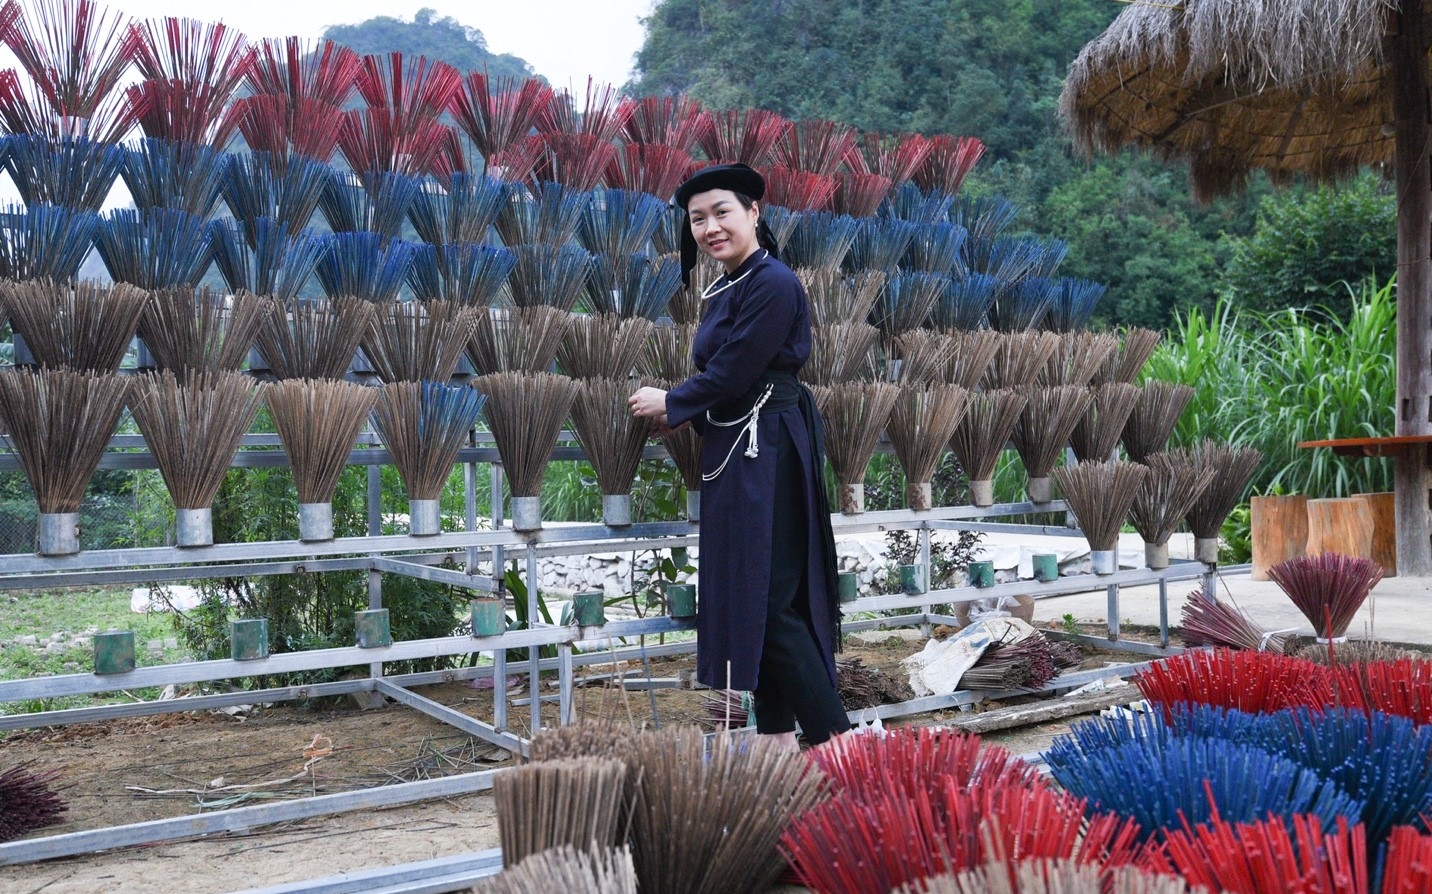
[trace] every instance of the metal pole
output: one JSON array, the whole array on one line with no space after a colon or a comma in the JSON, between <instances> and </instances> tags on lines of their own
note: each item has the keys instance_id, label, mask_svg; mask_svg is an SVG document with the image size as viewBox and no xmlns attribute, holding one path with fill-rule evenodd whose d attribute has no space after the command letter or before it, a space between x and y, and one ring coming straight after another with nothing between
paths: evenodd
<instances>
[{"instance_id":1,"label":"metal pole","mask_svg":"<svg viewBox=\"0 0 1432 894\"><path fill-rule=\"evenodd\" d=\"M561 725L567 725L573 722L573 701L574 673L571 644L565 642L558 645L559 679L559 721Z\"/></svg>"},{"instance_id":2,"label":"metal pole","mask_svg":"<svg viewBox=\"0 0 1432 894\"><path fill-rule=\"evenodd\" d=\"M540 600L538 562L536 551L529 545L526 554L527 621L529 630L536 630L540 617L538 606ZM535 736L542 727L541 717L540 678L540 646L535 644L529 647L529 696L531 708L531 734Z\"/></svg>"},{"instance_id":3,"label":"metal pole","mask_svg":"<svg viewBox=\"0 0 1432 894\"><path fill-rule=\"evenodd\" d=\"M927 594L933 587L933 579L930 552L930 542L931 532L928 527L923 526L919 529L920 547L919 564L923 567L924 589ZM925 618L921 625L922 635L927 638L932 634L932 626L927 618L931 612L931 604L925 604L921 606L921 611Z\"/></svg>"},{"instance_id":4,"label":"metal pole","mask_svg":"<svg viewBox=\"0 0 1432 894\"><path fill-rule=\"evenodd\" d=\"M1107 588L1107 616L1108 640L1112 642L1119 640L1119 613L1120 609L1119 600L1119 588L1117 584L1110 584Z\"/></svg>"},{"instance_id":5,"label":"metal pole","mask_svg":"<svg viewBox=\"0 0 1432 894\"><path fill-rule=\"evenodd\" d=\"M1159 612L1160 646L1166 648L1169 644L1169 628L1168 591L1167 580L1161 577L1158 584L1159 590Z\"/></svg>"}]
</instances>

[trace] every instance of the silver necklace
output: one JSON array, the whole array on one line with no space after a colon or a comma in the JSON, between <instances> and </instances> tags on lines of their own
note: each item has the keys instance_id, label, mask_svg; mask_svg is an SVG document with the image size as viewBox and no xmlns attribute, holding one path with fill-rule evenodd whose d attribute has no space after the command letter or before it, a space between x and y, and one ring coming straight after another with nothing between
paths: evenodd
<instances>
[{"instance_id":1,"label":"silver necklace","mask_svg":"<svg viewBox=\"0 0 1432 894\"><path fill-rule=\"evenodd\" d=\"M738 283L747 276L754 270L754 265L753 267L734 279L730 280L724 285L712 291L713 283L704 290L701 297L703 302ZM769 252L762 248L763 258L769 256Z\"/></svg>"}]
</instances>

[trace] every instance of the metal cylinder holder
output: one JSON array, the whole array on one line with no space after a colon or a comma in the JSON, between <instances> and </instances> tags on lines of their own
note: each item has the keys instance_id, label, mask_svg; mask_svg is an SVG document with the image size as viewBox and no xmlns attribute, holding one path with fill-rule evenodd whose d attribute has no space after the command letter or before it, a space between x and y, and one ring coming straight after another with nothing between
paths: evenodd
<instances>
[{"instance_id":1,"label":"metal cylinder holder","mask_svg":"<svg viewBox=\"0 0 1432 894\"><path fill-rule=\"evenodd\" d=\"M334 540L333 506L330 501L320 503L302 503L298 504L299 540L306 542L318 542Z\"/></svg>"},{"instance_id":2,"label":"metal cylinder holder","mask_svg":"<svg viewBox=\"0 0 1432 894\"><path fill-rule=\"evenodd\" d=\"M433 536L441 533L440 500L409 500L410 536Z\"/></svg>"},{"instance_id":3,"label":"metal cylinder holder","mask_svg":"<svg viewBox=\"0 0 1432 894\"><path fill-rule=\"evenodd\" d=\"M686 495L687 518L690 522L700 522L701 498L701 492L698 490L687 490Z\"/></svg>"},{"instance_id":4,"label":"metal cylinder holder","mask_svg":"<svg viewBox=\"0 0 1432 894\"><path fill-rule=\"evenodd\" d=\"M856 515L865 513L865 490L863 483L840 485L841 497L841 513L849 515Z\"/></svg>"},{"instance_id":5,"label":"metal cylinder holder","mask_svg":"<svg viewBox=\"0 0 1432 894\"><path fill-rule=\"evenodd\" d=\"M38 554L46 556L54 556L71 555L80 552L80 536L79 513L40 513L38 517Z\"/></svg>"},{"instance_id":6,"label":"metal cylinder holder","mask_svg":"<svg viewBox=\"0 0 1432 894\"><path fill-rule=\"evenodd\" d=\"M373 648L389 646L392 642L389 609L376 609L355 611L355 637L356 645L361 648Z\"/></svg>"},{"instance_id":7,"label":"metal cylinder holder","mask_svg":"<svg viewBox=\"0 0 1432 894\"><path fill-rule=\"evenodd\" d=\"M928 481L908 484L906 491L906 497L907 507L916 511L926 511L934 507L932 483Z\"/></svg>"},{"instance_id":8,"label":"metal cylinder holder","mask_svg":"<svg viewBox=\"0 0 1432 894\"><path fill-rule=\"evenodd\" d=\"M674 583L665 585L665 591L669 616L676 619L695 617L697 610L697 600L696 585L688 583Z\"/></svg>"},{"instance_id":9,"label":"metal cylinder holder","mask_svg":"<svg viewBox=\"0 0 1432 894\"><path fill-rule=\"evenodd\" d=\"M197 509L176 509L176 544L181 547L194 547L213 545L212 508L205 507Z\"/></svg>"},{"instance_id":10,"label":"metal cylinder holder","mask_svg":"<svg viewBox=\"0 0 1432 894\"><path fill-rule=\"evenodd\" d=\"M925 567L921 564L902 564L898 566L900 584L902 592L907 595L921 595L927 592L927 582L925 578Z\"/></svg>"},{"instance_id":11,"label":"metal cylinder holder","mask_svg":"<svg viewBox=\"0 0 1432 894\"><path fill-rule=\"evenodd\" d=\"M994 587L995 581L993 562L989 560L971 561L968 566L969 582L970 586L978 588Z\"/></svg>"},{"instance_id":12,"label":"metal cylinder holder","mask_svg":"<svg viewBox=\"0 0 1432 894\"><path fill-rule=\"evenodd\" d=\"M239 619L231 621L231 658L236 661L256 660L267 658L269 653L268 621L265 617L255 619Z\"/></svg>"},{"instance_id":13,"label":"metal cylinder holder","mask_svg":"<svg viewBox=\"0 0 1432 894\"><path fill-rule=\"evenodd\" d=\"M1145 542L1145 563L1148 568L1155 570L1167 568L1169 564L1169 550L1167 542L1160 544Z\"/></svg>"},{"instance_id":14,"label":"metal cylinder holder","mask_svg":"<svg viewBox=\"0 0 1432 894\"><path fill-rule=\"evenodd\" d=\"M839 572L837 578L837 590L839 603L847 603L855 601L859 596L859 575L855 572Z\"/></svg>"},{"instance_id":15,"label":"metal cylinder holder","mask_svg":"<svg viewBox=\"0 0 1432 894\"><path fill-rule=\"evenodd\" d=\"M1036 581L1047 582L1057 580L1059 576L1058 559L1057 554L1033 554L1032 559L1033 576Z\"/></svg>"},{"instance_id":16,"label":"metal cylinder holder","mask_svg":"<svg viewBox=\"0 0 1432 894\"><path fill-rule=\"evenodd\" d=\"M577 624L582 627L599 626L605 624L604 609L604 602L605 594L601 591L587 591L575 594L572 599L573 615Z\"/></svg>"},{"instance_id":17,"label":"metal cylinder holder","mask_svg":"<svg viewBox=\"0 0 1432 894\"><path fill-rule=\"evenodd\" d=\"M519 497L513 496L511 500L511 524L513 529L520 532L541 530L542 526L542 518L540 497Z\"/></svg>"},{"instance_id":18,"label":"metal cylinder holder","mask_svg":"<svg viewBox=\"0 0 1432 894\"><path fill-rule=\"evenodd\" d=\"M1051 502L1053 498L1053 486L1052 479L1048 477L1041 477L1037 478L1028 478L1027 483L1027 493L1029 501L1036 504L1042 504Z\"/></svg>"},{"instance_id":19,"label":"metal cylinder holder","mask_svg":"<svg viewBox=\"0 0 1432 894\"><path fill-rule=\"evenodd\" d=\"M970 482L970 498L973 505L979 507L988 507L994 504L993 492L993 480L975 480Z\"/></svg>"},{"instance_id":20,"label":"metal cylinder holder","mask_svg":"<svg viewBox=\"0 0 1432 894\"><path fill-rule=\"evenodd\" d=\"M1104 576L1115 574L1119 566L1117 550L1091 550L1091 566L1094 574Z\"/></svg>"},{"instance_id":21,"label":"metal cylinder holder","mask_svg":"<svg viewBox=\"0 0 1432 894\"><path fill-rule=\"evenodd\" d=\"M505 604L500 597L470 599L470 616L473 636L478 637L500 636L506 630Z\"/></svg>"},{"instance_id":22,"label":"metal cylinder holder","mask_svg":"<svg viewBox=\"0 0 1432 894\"><path fill-rule=\"evenodd\" d=\"M602 494L602 513L604 524L610 527L623 527L632 525L632 509L631 496L627 494Z\"/></svg>"},{"instance_id":23,"label":"metal cylinder holder","mask_svg":"<svg viewBox=\"0 0 1432 894\"><path fill-rule=\"evenodd\" d=\"M117 674L132 671L136 668L135 638L133 630L110 630L93 635L94 674Z\"/></svg>"},{"instance_id":24,"label":"metal cylinder holder","mask_svg":"<svg viewBox=\"0 0 1432 894\"><path fill-rule=\"evenodd\" d=\"M1195 538L1195 560L1207 564L1217 564L1219 557L1219 542L1216 538Z\"/></svg>"}]
</instances>

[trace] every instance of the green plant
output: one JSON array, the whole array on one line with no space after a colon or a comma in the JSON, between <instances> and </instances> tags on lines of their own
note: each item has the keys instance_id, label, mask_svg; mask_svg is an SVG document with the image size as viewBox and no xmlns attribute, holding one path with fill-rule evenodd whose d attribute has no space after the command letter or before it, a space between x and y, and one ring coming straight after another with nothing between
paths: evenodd
<instances>
[{"instance_id":1,"label":"green plant","mask_svg":"<svg viewBox=\"0 0 1432 894\"><path fill-rule=\"evenodd\" d=\"M930 578L928 585L930 589L941 589L959 585L975 549L983 538L982 532L960 531L954 541L932 538L930 542ZM919 541L912 531L901 529L886 531L886 548L884 574L878 589L883 593L900 592L899 566L917 563L919 555Z\"/></svg>"},{"instance_id":2,"label":"green plant","mask_svg":"<svg viewBox=\"0 0 1432 894\"><path fill-rule=\"evenodd\" d=\"M1080 632L1079 624L1076 616L1071 613L1065 613L1061 619L1062 628L1064 632L1072 635Z\"/></svg>"},{"instance_id":3,"label":"green plant","mask_svg":"<svg viewBox=\"0 0 1432 894\"><path fill-rule=\"evenodd\" d=\"M1250 505L1245 502L1235 507L1220 529L1219 563L1227 565L1251 562L1252 551L1251 528L1251 514Z\"/></svg>"}]
</instances>

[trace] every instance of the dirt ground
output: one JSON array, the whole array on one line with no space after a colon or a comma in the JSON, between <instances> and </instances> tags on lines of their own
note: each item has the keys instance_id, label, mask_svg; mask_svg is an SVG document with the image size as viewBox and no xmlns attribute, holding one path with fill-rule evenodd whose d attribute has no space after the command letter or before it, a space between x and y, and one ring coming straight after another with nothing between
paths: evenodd
<instances>
[{"instance_id":1,"label":"dirt ground","mask_svg":"<svg viewBox=\"0 0 1432 894\"><path fill-rule=\"evenodd\" d=\"M12 733L0 740L0 768L28 762L34 771L56 770L69 806L65 824L42 831L50 835L192 814L203 809L254 804L503 766L512 757L398 704L363 711L344 699L320 703L275 705L232 716L219 712L195 712ZM89 894L98 888L143 894L215 894L498 847L497 822L489 795L474 795L388 809L326 816L247 832L16 866L0 867L0 894ZM602 716L641 726L653 722L647 692L622 693L605 684L578 689L574 705L583 716ZM474 716L491 719L491 690L454 682L419 690L427 697ZM700 692L667 688L655 692L661 724L701 722L707 713ZM851 642L842 658L859 657L866 666L888 671L921 645L892 638L871 644ZM1020 754L1039 751L1068 727L1057 721L984 737ZM690 656L653 663L655 677L673 677L695 666ZM528 708L510 709L514 730L527 736ZM923 715L910 722L940 723L941 715ZM556 724L556 705L547 708L544 723ZM1107 655L1088 663L1101 666Z\"/></svg>"}]
</instances>

